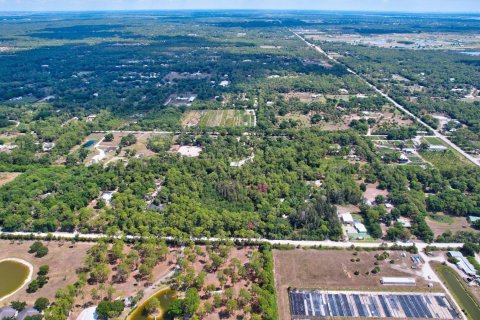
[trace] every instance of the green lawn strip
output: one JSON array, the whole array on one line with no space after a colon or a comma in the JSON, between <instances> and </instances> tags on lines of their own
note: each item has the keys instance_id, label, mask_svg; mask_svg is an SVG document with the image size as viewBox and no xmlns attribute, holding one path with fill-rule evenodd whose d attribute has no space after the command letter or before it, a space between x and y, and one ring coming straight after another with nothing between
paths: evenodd
<instances>
[{"instance_id":1,"label":"green lawn strip","mask_svg":"<svg viewBox=\"0 0 480 320\"><path fill-rule=\"evenodd\" d=\"M228 115L229 111L227 110L223 110L219 112L222 112L222 119L220 125L221 126L226 127L224 126L228 126Z\"/></svg>"},{"instance_id":2,"label":"green lawn strip","mask_svg":"<svg viewBox=\"0 0 480 320\"><path fill-rule=\"evenodd\" d=\"M439 223L448 224L450 225L454 223L456 221L451 217L446 215L436 214L430 214L428 217L431 221Z\"/></svg>"},{"instance_id":3,"label":"green lawn strip","mask_svg":"<svg viewBox=\"0 0 480 320\"><path fill-rule=\"evenodd\" d=\"M207 126L208 120L208 115L209 111L205 112L202 112L200 117L199 126L203 127Z\"/></svg>"},{"instance_id":4,"label":"green lawn strip","mask_svg":"<svg viewBox=\"0 0 480 320\"><path fill-rule=\"evenodd\" d=\"M462 161L463 163L471 165L472 163L460 153L449 145L445 143L440 139L436 137L424 137L423 140L431 145L441 145L447 147L450 152L453 153L454 159L458 159ZM447 154L443 152L435 152L438 154L444 156ZM425 152L421 155L428 153L434 153L432 152Z\"/></svg>"},{"instance_id":5,"label":"green lawn strip","mask_svg":"<svg viewBox=\"0 0 480 320\"><path fill-rule=\"evenodd\" d=\"M480 308L478 304L475 299L468 290L462 279L460 279L454 270L449 267L444 266L440 266L435 268L438 273L440 277L463 310L466 314L468 318L473 320L480 319Z\"/></svg>"},{"instance_id":6,"label":"green lawn strip","mask_svg":"<svg viewBox=\"0 0 480 320\"><path fill-rule=\"evenodd\" d=\"M428 143L434 145L444 145L443 141L440 139L436 137L424 137L423 139Z\"/></svg>"}]
</instances>

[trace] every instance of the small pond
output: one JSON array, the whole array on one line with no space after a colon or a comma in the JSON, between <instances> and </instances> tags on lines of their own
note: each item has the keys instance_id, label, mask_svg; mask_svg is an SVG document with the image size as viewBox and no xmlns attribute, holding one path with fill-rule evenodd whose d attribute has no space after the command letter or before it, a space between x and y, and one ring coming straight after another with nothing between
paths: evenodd
<instances>
[{"instance_id":1,"label":"small pond","mask_svg":"<svg viewBox=\"0 0 480 320\"><path fill-rule=\"evenodd\" d=\"M94 145L96 141L97 140L90 140L86 142L83 146L83 148L88 148Z\"/></svg>"},{"instance_id":2,"label":"small pond","mask_svg":"<svg viewBox=\"0 0 480 320\"><path fill-rule=\"evenodd\" d=\"M135 309L132 313L128 318L128 320L162 320L164 314L167 310L169 305L176 299L176 292L170 289L169 287L158 292L151 298ZM144 314L145 305L146 306L150 299L156 297L160 302L161 316L153 317Z\"/></svg>"},{"instance_id":3,"label":"small pond","mask_svg":"<svg viewBox=\"0 0 480 320\"><path fill-rule=\"evenodd\" d=\"M30 274L30 269L27 265L17 261L11 260L4 260L0 262L0 299L14 292L22 286Z\"/></svg>"}]
</instances>

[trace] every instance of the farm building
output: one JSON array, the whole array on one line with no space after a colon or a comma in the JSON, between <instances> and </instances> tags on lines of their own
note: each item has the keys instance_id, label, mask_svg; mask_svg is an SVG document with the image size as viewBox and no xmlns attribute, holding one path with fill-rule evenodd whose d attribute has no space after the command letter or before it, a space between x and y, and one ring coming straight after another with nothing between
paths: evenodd
<instances>
[{"instance_id":1,"label":"farm building","mask_svg":"<svg viewBox=\"0 0 480 320\"><path fill-rule=\"evenodd\" d=\"M428 150L431 151L437 152L442 151L444 151L448 149L446 146L440 145L430 145Z\"/></svg>"},{"instance_id":2,"label":"farm building","mask_svg":"<svg viewBox=\"0 0 480 320\"><path fill-rule=\"evenodd\" d=\"M344 224L349 225L353 225L354 223L354 221L352 215L349 213L345 213L341 215L341 219L343 223Z\"/></svg>"},{"instance_id":3,"label":"farm building","mask_svg":"<svg viewBox=\"0 0 480 320\"><path fill-rule=\"evenodd\" d=\"M404 277L382 277L381 282L384 285L412 285L412 286L416 285L416 281L414 278Z\"/></svg>"},{"instance_id":4,"label":"farm building","mask_svg":"<svg viewBox=\"0 0 480 320\"><path fill-rule=\"evenodd\" d=\"M361 222L356 222L354 225L356 230L358 231L359 236L367 236L367 230L364 224L360 223Z\"/></svg>"},{"instance_id":5,"label":"farm building","mask_svg":"<svg viewBox=\"0 0 480 320\"><path fill-rule=\"evenodd\" d=\"M346 228L346 233L350 236L358 237L356 236L358 236L358 232L357 231L353 226L347 225Z\"/></svg>"},{"instance_id":6,"label":"farm building","mask_svg":"<svg viewBox=\"0 0 480 320\"><path fill-rule=\"evenodd\" d=\"M449 256L454 258L458 260L456 264L457 268L461 270L466 274L470 276L474 276L477 274L476 270L472 264L470 263L466 257L464 257L462 253L458 251L449 251L448 254Z\"/></svg>"}]
</instances>

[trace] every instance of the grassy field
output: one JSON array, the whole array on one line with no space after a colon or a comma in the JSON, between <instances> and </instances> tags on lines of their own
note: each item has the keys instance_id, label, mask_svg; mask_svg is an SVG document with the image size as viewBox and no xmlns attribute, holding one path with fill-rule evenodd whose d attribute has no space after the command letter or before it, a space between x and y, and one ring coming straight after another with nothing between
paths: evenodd
<instances>
[{"instance_id":1,"label":"grassy field","mask_svg":"<svg viewBox=\"0 0 480 320\"><path fill-rule=\"evenodd\" d=\"M430 219L436 222L441 223L449 224L450 225L454 223L455 221L452 217L442 214L433 214L429 215L429 217Z\"/></svg>"},{"instance_id":2,"label":"grassy field","mask_svg":"<svg viewBox=\"0 0 480 320\"><path fill-rule=\"evenodd\" d=\"M250 127L254 125L254 116L244 110L237 110L230 109L226 110L212 110L192 111L188 111L184 116L181 125L191 127L197 126L202 127L234 127L243 126Z\"/></svg>"},{"instance_id":3,"label":"grassy field","mask_svg":"<svg viewBox=\"0 0 480 320\"><path fill-rule=\"evenodd\" d=\"M442 140L436 137L424 137L421 141L429 144L430 145L440 145L445 146L449 149L447 151L439 152L420 152L423 158L431 163L435 166L440 167L456 165L472 165L472 163L462 155L458 152L449 146L445 144Z\"/></svg>"},{"instance_id":4,"label":"grassy field","mask_svg":"<svg viewBox=\"0 0 480 320\"><path fill-rule=\"evenodd\" d=\"M445 167L461 166L470 165L474 165L461 155L456 153L450 149L445 151L437 152L428 152L430 151L420 153L422 157L436 167L440 168Z\"/></svg>"},{"instance_id":5,"label":"grassy field","mask_svg":"<svg viewBox=\"0 0 480 320\"><path fill-rule=\"evenodd\" d=\"M428 143L432 145L444 145L443 141L440 139L436 137L424 137L423 140Z\"/></svg>"},{"instance_id":6,"label":"grassy field","mask_svg":"<svg viewBox=\"0 0 480 320\"><path fill-rule=\"evenodd\" d=\"M480 319L480 308L476 301L466 288L464 283L458 276L455 271L448 267L444 266L440 266L435 269L442 279L442 280L446 285L449 290L455 298L469 319Z\"/></svg>"},{"instance_id":7,"label":"grassy field","mask_svg":"<svg viewBox=\"0 0 480 320\"><path fill-rule=\"evenodd\" d=\"M465 217L452 217L444 214L438 213L436 214L432 214L427 217L426 221L427 223L434 233L435 238L436 237L443 234L443 233L448 231L455 232L462 231L479 232L472 228L470 224Z\"/></svg>"}]
</instances>

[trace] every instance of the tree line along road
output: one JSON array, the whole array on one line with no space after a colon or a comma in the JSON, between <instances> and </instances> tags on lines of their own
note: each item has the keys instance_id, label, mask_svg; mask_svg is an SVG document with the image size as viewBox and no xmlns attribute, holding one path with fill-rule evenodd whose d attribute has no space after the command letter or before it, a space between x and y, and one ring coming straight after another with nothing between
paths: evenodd
<instances>
[{"instance_id":1,"label":"tree line along road","mask_svg":"<svg viewBox=\"0 0 480 320\"><path fill-rule=\"evenodd\" d=\"M415 245L420 251L429 246L432 246L440 249L457 248L461 248L464 243L434 243L430 244L423 242L368 242L336 241L326 240L322 241L308 240L290 240L286 239L280 240L257 238L230 238L226 239L220 238L205 238L191 238L192 241L199 242L217 242L227 240L249 243L251 242L260 244L263 243L269 243L273 245L288 245L302 247L312 247L319 246L335 248L348 248L352 246L366 248L383 248L388 249L389 247L398 246L407 248ZM62 232L44 233L20 232L6 232L0 231L0 236L6 237L10 236L14 238L17 237L27 237L32 236L36 239L47 239L52 238L56 239L71 240L77 239L96 241L100 239L113 238L123 238L131 240L141 239L141 236L125 235L119 235L113 236L105 234L87 234ZM175 241L176 239L172 237L160 237L168 241Z\"/></svg>"}]
</instances>

